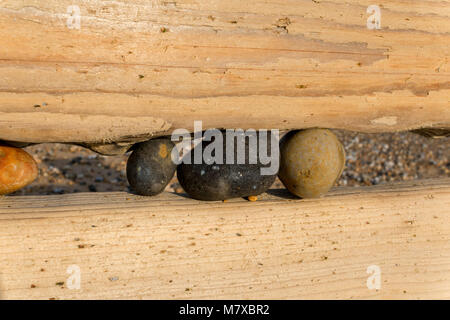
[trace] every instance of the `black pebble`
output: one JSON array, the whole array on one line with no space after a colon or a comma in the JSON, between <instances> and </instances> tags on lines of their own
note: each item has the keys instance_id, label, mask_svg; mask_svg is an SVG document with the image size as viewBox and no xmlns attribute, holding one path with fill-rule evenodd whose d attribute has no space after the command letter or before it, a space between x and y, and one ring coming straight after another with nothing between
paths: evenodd
<instances>
[{"instance_id":1,"label":"black pebble","mask_svg":"<svg viewBox=\"0 0 450 320\"><path fill-rule=\"evenodd\" d=\"M184 190L194 199L210 201L216 201L242 197L255 196L265 192L273 183L277 175L277 172L272 175L261 175L261 167L268 167L271 165L262 165L259 160L259 156L257 164L249 164L249 159L248 155L249 149L249 140L246 138L245 147L246 160L245 164L226 164L226 136L223 132L223 164L207 164L203 162L203 158L201 164L192 164L181 163L177 169L177 176L180 183ZM212 142L203 142L198 144L196 148L204 148ZM237 143L234 141L234 159L237 159ZM191 163L193 163L193 159L194 149L184 157L191 157ZM268 152L270 155L270 137L269 144Z\"/></svg>"},{"instance_id":2,"label":"black pebble","mask_svg":"<svg viewBox=\"0 0 450 320\"><path fill-rule=\"evenodd\" d=\"M134 145L134 149L127 162L127 178L132 190L139 195L150 196L156 195L162 192L173 177L176 169L176 167L171 158L171 153L174 146L173 142L166 138L158 138Z\"/></svg>"}]
</instances>

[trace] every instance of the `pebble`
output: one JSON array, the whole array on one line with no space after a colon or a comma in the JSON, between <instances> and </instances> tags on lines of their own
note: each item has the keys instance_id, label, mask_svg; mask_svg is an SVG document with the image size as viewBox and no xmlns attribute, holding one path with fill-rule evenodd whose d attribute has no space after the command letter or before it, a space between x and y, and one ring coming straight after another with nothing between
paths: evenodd
<instances>
[{"instance_id":1,"label":"pebble","mask_svg":"<svg viewBox=\"0 0 450 320\"><path fill-rule=\"evenodd\" d=\"M175 174L176 166L171 157L172 150L175 146L172 141L166 138L157 138L141 143L135 145L133 151L128 160L126 169L128 181L132 189L139 195L150 196L156 195L162 192L169 183Z\"/></svg>"},{"instance_id":2,"label":"pebble","mask_svg":"<svg viewBox=\"0 0 450 320\"><path fill-rule=\"evenodd\" d=\"M24 187L34 181L38 175L38 170L37 165L32 156L21 149L13 147L0 146L0 194L2 195L14 192Z\"/></svg>"},{"instance_id":3,"label":"pebble","mask_svg":"<svg viewBox=\"0 0 450 320\"><path fill-rule=\"evenodd\" d=\"M270 166L260 164L259 157L256 164L249 164L249 144L247 138L245 145L245 158L246 162L243 164L226 164L226 135L223 133L223 164L214 163L210 164L205 163L202 156L202 163L198 164L189 164L183 162L178 166L177 175L180 184L187 193L193 198L198 200L213 201L219 201L234 198L256 196L266 191L273 183L276 177L277 171L272 175L261 175L261 168ZM204 142L200 143L189 153L184 157L191 157L191 163L194 163L193 158L196 148L205 148L213 142ZM235 140L234 151L234 159L237 160L237 144Z\"/></svg>"},{"instance_id":4,"label":"pebble","mask_svg":"<svg viewBox=\"0 0 450 320\"><path fill-rule=\"evenodd\" d=\"M282 138L280 144L280 153L281 157L279 175L280 180L291 193L302 198L316 198L326 194L339 178L345 166L345 152L343 146L335 135L330 130L324 129L306 129L308 130L291 131Z\"/></svg>"},{"instance_id":5,"label":"pebble","mask_svg":"<svg viewBox=\"0 0 450 320\"><path fill-rule=\"evenodd\" d=\"M55 194L64 194L64 189L58 187L54 187L56 188L53 188L52 192Z\"/></svg>"}]
</instances>

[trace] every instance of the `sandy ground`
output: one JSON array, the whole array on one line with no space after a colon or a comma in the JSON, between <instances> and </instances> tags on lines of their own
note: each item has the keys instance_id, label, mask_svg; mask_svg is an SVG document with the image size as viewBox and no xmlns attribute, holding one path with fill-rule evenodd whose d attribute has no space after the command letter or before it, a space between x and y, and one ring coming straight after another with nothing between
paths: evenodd
<instances>
[{"instance_id":1,"label":"sandy ground","mask_svg":"<svg viewBox=\"0 0 450 320\"><path fill-rule=\"evenodd\" d=\"M349 132L335 131L338 136L345 146L347 156L346 168L337 184L350 186L373 185L396 181L442 177L450 177L450 138L434 139L427 138L411 133L381 134L364 134ZM82 147L60 144L41 144L25 148L37 161L40 171L40 175L36 181L13 195L61 194L65 193L86 192L130 191L128 185L125 172L127 156L102 156ZM183 192L175 177L166 189L170 191ZM281 187L281 183L277 180L274 187Z\"/></svg>"}]
</instances>

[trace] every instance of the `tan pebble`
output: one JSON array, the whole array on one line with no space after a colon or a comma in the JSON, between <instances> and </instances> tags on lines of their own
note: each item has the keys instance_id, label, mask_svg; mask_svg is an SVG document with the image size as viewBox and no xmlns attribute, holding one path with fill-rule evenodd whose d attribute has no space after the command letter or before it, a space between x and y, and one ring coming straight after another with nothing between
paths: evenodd
<instances>
[{"instance_id":1,"label":"tan pebble","mask_svg":"<svg viewBox=\"0 0 450 320\"><path fill-rule=\"evenodd\" d=\"M280 143L280 153L281 157L279 174L279 178L290 192L302 198L317 198L327 193L341 175L345 165L345 154L343 146L335 135L330 130L324 129L306 129L308 130L295 131L291 132L284 136Z\"/></svg>"}]
</instances>

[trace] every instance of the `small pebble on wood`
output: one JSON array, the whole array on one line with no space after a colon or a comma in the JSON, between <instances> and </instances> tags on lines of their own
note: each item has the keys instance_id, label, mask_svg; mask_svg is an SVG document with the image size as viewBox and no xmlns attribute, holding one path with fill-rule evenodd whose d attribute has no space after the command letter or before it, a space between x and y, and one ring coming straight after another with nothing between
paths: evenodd
<instances>
[{"instance_id":1,"label":"small pebble on wood","mask_svg":"<svg viewBox=\"0 0 450 320\"><path fill-rule=\"evenodd\" d=\"M324 129L306 129L308 130L292 131L286 134L280 141L280 153L281 157L280 164L279 177L287 189L293 194L302 198L317 198L327 193L341 175L345 165L345 152L343 146L338 139L330 130Z\"/></svg>"},{"instance_id":2,"label":"small pebble on wood","mask_svg":"<svg viewBox=\"0 0 450 320\"><path fill-rule=\"evenodd\" d=\"M217 201L235 198L256 196L266 191L273 183L276 177L278 170L278 164L273 175L265 175L261 174L261 168L271 166L262 164L258 155L256 164L250 164L249 159L249 138L245 139L245 161L242 165L237 163L231 164L226 162L226 147L227 141L225 132L223 130L223 164L214 163L210 164L206 163L203 156L201 164L193 164L195 151L198 147L204 150L214 141L200 143L184 157L191 157L191 164L182 163L178 166L177 173L178 180L185 191L194 199L209 201ZM267 155L271 155L270 144L270 133L268 134ZM237 143L235 139L234 144L234 159L237 160ZM256 137L259 146L260 139L258 134Z\"/></svg>"},{"instance_id":3,"label":"small pebble on wood","mask_svg":"<svg viewBox=\"0 0 450 320\"><path fill-rule=\"evenodd\" d=\"M37 164L31 155L21 149L13 147L0 146L0 194L2 195L14 192L24 187L32 182L37 178L38 174Z\"/></svg>"},{"instance_id":4,"label":"small pebble on wood","mask_svg":"<svg viewBox=\"0 0 450 320\"><path fill-rule=\"evenodd\" d=\"M134 145L134 149L127 162L127 178L132 190L140 195L149 196L157 195L163 191L175 174L176 166L171 158L171 153L174 146L173 142L166 138L158 138Z\"/></svg>"}]
</instances>

